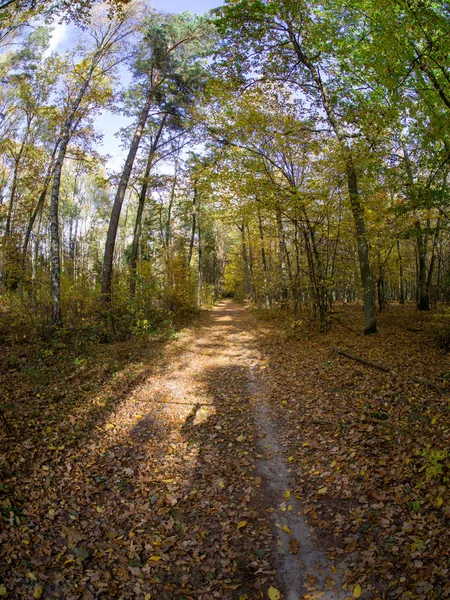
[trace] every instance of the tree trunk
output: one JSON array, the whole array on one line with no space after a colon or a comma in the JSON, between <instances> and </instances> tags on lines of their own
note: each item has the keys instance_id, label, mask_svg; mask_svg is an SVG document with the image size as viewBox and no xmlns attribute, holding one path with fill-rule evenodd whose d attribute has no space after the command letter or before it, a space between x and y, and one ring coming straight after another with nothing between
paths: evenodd
<instances>
[{"instance_id":1,"label":"tree trunk","mask_svg":"<svg viewBox=\"0 0 450 600\"><path fill-rule=\"evenodd\" d=\"M375 307L375 300L372 285L372 278L369 254L369 249L364 218L364 213L358 189L357 173L351 148L348 143L347 138L333 107L327 86L322 80L319 70L313 65L307 57L294 34L292 26L288 23L290 40L299 60L308 70L321 95L322 103L330 124L337 138L346 167L347 183L352 214L356 232L361 281L363 293L364 313L364 334L369 335L377 332Z\"/></svg>"},{"instance_id":2,"label":"tree trunk","mask_svg":"<svg viewBox=\"0 0 450 600\"><path fill-rule=\"evenodd\" d=\"M171 232L172 210L175 199L175 193L177 182L177 176L178 162L176 161L175 165L175 169L174 178L171 190L168 209L167 216L165 231L165 245L167 254L169 257L169 252L171 237Z\"/></svg>"},{"instance_id":3,"label":"tree trunk","mask_svg":"<svg viewBox=\"0 0 450 600\"><path fill-rule=\"evenodd\" d=\"M192 220L192 225L188 257L187 263L187 267L189 268L192 260L194 246L195 240L195 234L197 226L196 221L197 214L196 213L196 192L194 191L193 207Z\"/></svg>"},{"instance_id":4,"label":"tree trunk","mask_svg":"<svg viewBox=\"0 0 450 600\"><path fill-rule=\"evenodd\" d=\"M56 154L60 143L60 139L58 139L53 149L49 165L47 169L47 173L44 182L44 184L35 207L30 217L23 244L22 249L23 262L25 263L29 241L35 221L43 206L52 178L54 170Z\"/></svg>"},{"instance_id":5,"label":"tree trunk","mask_svg":"<svg viewBox=\"0 0 450 600\"><path fill-rule=\"evenodd\" d=\"M264 289L265 303L266 309L270 308L271 304L271 300L268 287L268 269L267 260L264 243L264 235L262 221L261 216L262 215L258 214L258 221L260 237L261 249L261 256L263 267L263 275Z\"/></svg>"},{"instance_id":6,"label":"tree trunk","mask_svg":"<svg viewBox=\"0 0 450 600\"><path fill-rule=\"evenodd\" d=\"M278 240L279 249L280 271L280 281L281 285L280 294L280 298L283 303L286 303L288 296L288 291L286 277L286 255L285 240L282 221L281 214L277 208L276 213L277 226Z\"/></svg>"},{"instance_id":7,"label":"tree trunk","mask_svg":"<svg viewBox=\"0 0 450 600\"><path fill-rule=\"evenodd\" d=\"M433 238L433 242L431 254L430 263L427 277L427 281L426 285L429 302L432 302L434 307L436 304L436 294L432 294L432 286L433 276L436 259L436 251L439 237L440 227L440 218L438 218L436 224L435 233Z\"/></svg>"},{"instance_id":8,"label":"tree trunk","mask_svg":"<svg viewBox=\"0 0 450 600\"><path fill-rule=\"evenodd\" d=\"M418 219L414 225L416 231L417 259L417 310L426 311L430 310L429 299L427 287L427 266L426 262L427 254L427 239L423 234L420 221ZM402 139L402 145L406 172L411 189L410 194L411 199L414 200L413 190L414 182L414 176L411 163L405 142Z\"/></svg>"},{"instance_id":9,"label":"tree trunk","mask_svg":"<svg viewBox=\"0 0 450 600\"><path fill-rule=\"evenodd\" d=\"M111 302L111 288L114 252L119 221L122 206L134 162L142 137L152 103L152 95L149 93L145 104L141 112L124 167L115 197L110 219L105 248L102 278L102 301L105 307L109 307Z\"/></svg>"},{"instance_id":10,"label":"tree trunk","mask_svg":"<svg viewBox=\"0 0 450 600\"><path fill-rule=\"evenodd\" d=\"M198 245L198 254L197 277L197 306L200 311L202 302L202 252L201 237L200 220L198 212L197 215L197 223Z\"/></svg>"},{"instance_id":11,"label":"tree trunk","mask_svg":"<svg viewBox=\"0 0 450 600\"><path fill-rule=\"evenodd\" d=\"M60 252L59 227L59 197L62 169L67 149L70 139L74 132L75 116L91 81L92 76L101 56L102 52L100 49L94 56L85 78L72 105L69 113L64 123L61 134L59 147L54 167L53 178L50 200L50 244L51 266L51 287L52 309L52 323L53 327L59 327L62 325L60 277L61 275Z\"/></svg>"},{"instance_id":12,"label":"tree trunk","mask_svg":"<svg viewBox=\"0 0 450 600\"><path fill-rule=\"evenodd\" d=\"M165 114L161 122L160 126L152 143L150 148L138 203L138 208L134 227L133 240L130 261L130 282L129 286L130 292L130 298L134 298L136 291L136 268L141 230L142 217L146 199L149 181L148 182L154 156L158 147L159 140L166 122L167 114Z\"/></svg>"},{"instance_id":13,"label":"tree trunk","mask_svg":"<svg viewBox=\"0 0 450 600\"><path fill-rule=\"evenodd\" d=\"M250 290L249 269L247 251L245 235L245 225L244 223L240 226L238 226L241 233L241 240L243 261L244 273L244 294L246 299L250 294Z\"/></svg>"},{"instance_id":14,"label":"tree trunk","mask_svg":"<svg viewBox=\"0 0 450 600\"><path fill-rule=\"evenodd\" d=\"M399 261L399 278L400 298L399 300L400 304L404 304L405 302L404 276L403 263L400 246L400 240L397 239L397 249Z\"/></svg>"},{"instance_id":15,"label":"tree trunk","mask_svg":"<svg viewBox=\"0 0 450 600\"><path fill-rule=\"evenodd\" d=\"M417 237L418 261L417 288L417 309L423 311L430 311L430 306L427 282L427 244L422 232L420 222L416 221L415 226L418 232Z\"/></svg>"}]
</instances>

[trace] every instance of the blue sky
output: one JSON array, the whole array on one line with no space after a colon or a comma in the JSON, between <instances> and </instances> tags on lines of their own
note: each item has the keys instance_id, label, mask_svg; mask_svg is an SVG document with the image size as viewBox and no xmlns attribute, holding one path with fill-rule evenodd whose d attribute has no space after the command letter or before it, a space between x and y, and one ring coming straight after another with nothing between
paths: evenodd
<instances>
[{"instance_id":1,"label":"blue sky","mask_svg":"<svg viewBox=\"0 0 450 600\"><path fill-rule=\"evenodd\" d=\"M120 169L124 161L126 153L120 146L119 140L115 135L119 129L129 124L131 119L105 111L95 119L95 125L98 131L103 134L103 143L97 145L97 150L102 154L111 156L107 164L107 169L116 171ZM211 9L224 4L224 0L153 0L152 4L155 9L163 12L176 13L187 11L197 14L201 14ZM63 51L70 46L71 31L71 27L64 24L57 24L54 29L52 38L48 52L49 55L51 51Z\"/></svg>"},{"instance_id":2,"label":"blue sky","mask_svg":"<svg viewBox=\"0 0 450 600\"><path fill-rule=\"evenodd\" d=\"M177 13L189 10L192 13L201 14L212 8L215 8L223 4L224 2L220 0L154 0L152 4L156 9L168 12Z\"/></svg>"},{"instance_id":3,"label":"blue sky","mask_svg":"<svg viewBox=\"0 0 450 600\"><path fill-rule=\"evenodd\" d=\"M132 121L128 118L118 115L114 115L106 111L96 119L96 126L103 135L103 143L98 146L98 151L103 154L108 154L112 156L108 163L107 168L116 171L120 169L124 161L126 152L120 146L119 139L114 135L119 129L127 125ZM177 13L187 11L197 14L201 14L224 3L224 0L153 0L152 4L156 10L172 13Z\"/></svg>"}]
</instances>

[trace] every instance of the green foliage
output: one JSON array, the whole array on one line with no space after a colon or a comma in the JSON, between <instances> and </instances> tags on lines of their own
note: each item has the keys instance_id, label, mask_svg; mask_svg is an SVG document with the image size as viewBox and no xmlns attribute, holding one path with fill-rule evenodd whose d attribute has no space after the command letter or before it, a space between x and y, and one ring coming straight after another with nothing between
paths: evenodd
<instances>
[{"instance_id":1,"label":"green foliage","mask_svg":"<svg viewBox=\"0 0 450 600\"><path fill-rule=\"evenodd\" d=\"M439 450L430 446L422 451L422 456L425 460L424 464L419 470L420 472L424 471L426 475L427 479L435 479L439 481L441 480L445 483L449 482L450 469L449 454L447 450Z\"/></svg>"}]
</instances>

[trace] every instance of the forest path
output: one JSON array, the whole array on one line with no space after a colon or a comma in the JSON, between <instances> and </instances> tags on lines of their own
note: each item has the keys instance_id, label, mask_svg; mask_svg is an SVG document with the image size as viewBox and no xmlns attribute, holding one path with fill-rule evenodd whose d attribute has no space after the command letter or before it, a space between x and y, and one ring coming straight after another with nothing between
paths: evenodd
<instances>
[{"instance_id":1,"label":"forest path","mask_svg":"<svg viewBox=\"0 0 450 600\"><path fill-rule=\"evenodd\" d=\"M263 363L255 342L258 334L255 321L243 306L230 301L223 301L203 317L203 324L180 339L182 351L161 369L158 382L152 389L152 394L162 395L172 407L177 406L178 419L183 422L180 429L189 436L200 426L207 429L210 425L215 433L228 428L230 452L245 445L246 449L238 452L245 460L243 465L253 476L249 478L252 489L246 489L248 481L241 481L241 486L228 490L233 494L247 495L251 499L248 505L258 507L259 519L265 521L265 530L270 529L272 534L270 563L276 576L277 583L287 600L312 599L337 600L348 596L341 589L338 577L306 522L301 502L296 495L291 478L292 467L278 436L277 423L266 401L266 389L269 384L263 377ZM238 531L251 530L248 521L244 521L245 516L237 525ZM223 482L219 480L219 488L227 490ZM218 448L209 449L214 455Z\"/></svg>"},{"instance_id":2,"label":"forest path","mask_svg":"<svg viewBox=\"0 0 450 600\"><path fill-rule=\"evenodd\" d=\"M75 367L68 361L50 360L47 370L37 369L22 384L20 370L11 380L23 400L19 433L4 437L5 447L1 507L8 520L0 532L0 587L10 598L64 598L68 600L105 600L111 598L150 600L278 600L281 592L286 600L341 600L339 581L305 521L299 494L292 480L299 468L285 452L283 435L272 410L287 384L285 378L278 379L280 394L268 402L271 382L265 381L266 366L258 349L265 335L252 311L226 300L198 318L169 341L146 337L112 345L94 346L92 357L75 358Z\"/></svg>"}]
</instances>

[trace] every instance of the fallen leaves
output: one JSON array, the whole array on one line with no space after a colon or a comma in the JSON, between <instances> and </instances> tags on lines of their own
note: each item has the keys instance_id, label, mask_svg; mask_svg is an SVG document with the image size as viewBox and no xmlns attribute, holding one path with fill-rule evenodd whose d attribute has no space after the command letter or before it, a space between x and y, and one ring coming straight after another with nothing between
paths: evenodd
<instances>
[{"instance_id":1,"label":"fallen leaves","mask_svg":"<svg viewBox=\"0 0 450 600\"><path fill-rule=\"evenodd\" d=\"M270 586L268 590L268 596L269 600L280 600L281 596L280 591L276 588L272 586Z\"/></svg>"},{"instance_id":2,"label":"fallen leaves","mask_svg":"<svg viewBox=\"0 0 450 600\"><path fill-rule=\"evenodd\" d=\"M271 562L272 535L265 510L261 511L262 478L256 474L253 417L248 398L248 368L221 354L185 353L182 344L206 343L229 349L230 336L215 332L206 316L207 328L155 355L139 347L139 357L130 362L131 345L108 347L108 359L93 357L75 377L61 366L45 372L37 396L30 378L17 379L17 436L2 439L8 461L0 491L4 530L0 535L0 569L3 575L0 596L32 597L39 590L47 598L47 582L63 597L114 597L170 600L177 597L196 598L281 598ZM281 338L275 328L257 340L263 354L269 394L292 481L280 488L277 504L281 504L280 526L285 553L299 554L299 543L284 519L295 499L300 498L308 519L338 565L344 557L348 566L343 575L347 593L355 597L423 598L440 600L448 590L449 564L445 550L448 546L448 458L444 451L449 432L445 404L431 393L424 399L422 387L410 389L378 372L359 370L340 359L331 361L319 338L292 344ZM396 333L368 340L359 337L351 351L387 361L401 337ZM426 360L412 348L415 369ZM208 404L207 417L198 420L199 404ZM256 326L243 323L244 338L249 330L258 338ZM320 597L322 590L312 589L308 593ZM436 355L433 360L434 367L444 360ZM238 341L232 350L249 343ZM112 355L126 353L120 360Z\"/></svg>"},{"instance_id":3,"label":"fallen leaves","mask_svg":"<svg viewBox=\"0 0 450 600\"><path fill-rule=\"evenodd\" d=\"M53 354L52 367L44 371L46 393L28 400L30 380L23 374L17 384L18 420L12 424L21 428L17 436L4 439L8 466L0 487L0 504L5 518L0 536L0 594L9 597L50 597L53 589L59 597L156 598L166 600L177 598L219 597L228 600L238 596L252 600L260 596L274 577L270 564L272 532L260 513L261 478L255 476L253 440L255 436L247 391L247 368L236 367L225 351L205 354L202 343L223 345L222 335L211 327L210 315L204 315L206 327L187 333L186 340L156 348L136 347L136 342L95 347L82 372L73 373ZM64 387L63 399L50 401L55 387ZM183 350L199 343L199 351L193 354Z\"/></svg>"},{"instance_id":4,"label":"fallen leaves","mask_svg":"<svg viewBox=\"0 0 450 600\"><path fill-rule=\"evenodd\" d=\"M296 554L299 552L300 548L299 543L297 539L292 537L289 541L289 546L291 553L292 554Z\"/></svg>"},{"instance_id":5,"label":"fallen leaves","mask_svg":"<svg viewBox=\"0 0 450 600\"><path fill-rule=\"evenodd\" d=\"M448 477L450 461L446 453L450 433L446 403L431 389L412 383L413 375L443 385L442 373L449 373L448 357L441 352L427 333L425 323L421 324L422 335L411 336L404 326L418 318L429 319L407 308L394 306L381 315L380 333L373 337L351 337L340 328L332 329L327 338L310 333L299 341L288 340L280 334L280 325L263 322L264 336L258 337L258 346L267 369L262 373L269 391L267 402L282 434L288 463L292 463L292 476L309 521L324 544L328 544L334 559L349 561L343 579L351 595L357 583L361 588L361 597L423 598L439 600L450 592L448 581L450 566L448 555L441 549L450 545L449 531L445 521L450 515ZM405 378L396 378L331 354L324 343L348 349L350 353L400 369ZM361 319L356 309L345 307L347 318ZM286 407L280 407L279 398L289 399Z\"/></svg>"}]
</instances>

